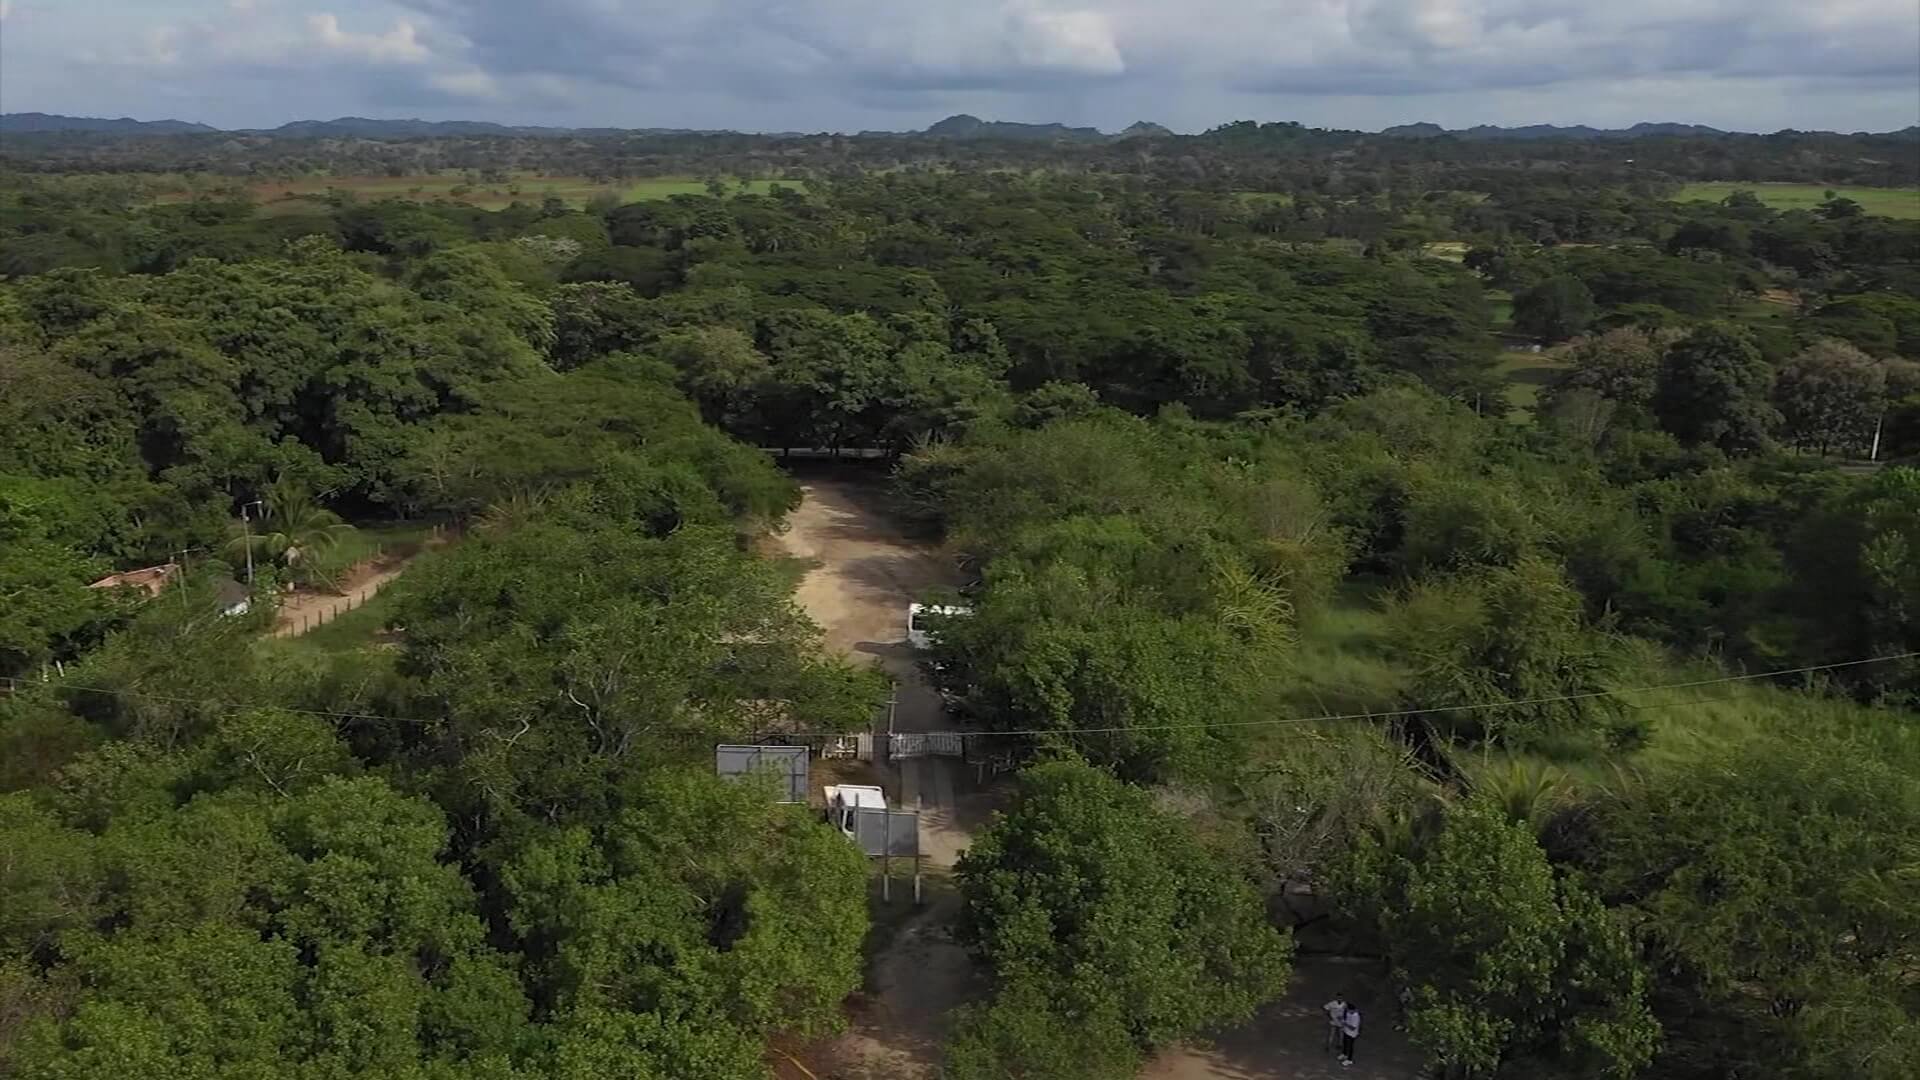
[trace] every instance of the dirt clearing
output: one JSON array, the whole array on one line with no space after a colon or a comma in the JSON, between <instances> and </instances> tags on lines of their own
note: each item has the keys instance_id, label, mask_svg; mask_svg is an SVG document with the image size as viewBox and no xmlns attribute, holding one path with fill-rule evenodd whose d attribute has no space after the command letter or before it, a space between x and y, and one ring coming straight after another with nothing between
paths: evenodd
<instances>
[{"instance_id":1,"label":"dirt clearing","mask_svg":"<svg viewBox=\"0 0 1920 1080\"><path fill-rule=\"evenodd\" d=\"M964 950L953 941L952 925L960 904L946 874L990 810L990 797L975 791L963 764L951 758L927 757L878 768L889 801L921 809L921 846L929 866L925 907L907 912L898 926L884 927L885 945L871 958L865 991L850 1004L851 1031L803 1056L822 1080L910 1080L934 1077L952 1010L977 992L976 975ZM907 606L928 590L955 583L955 569L927 545L905 535L886 518L881 493L874 485L830 473L803 476L803 500L781 538L786 553L811 565L795 592L798 603L825 632L828 647L886 671L897 683L894 725L900 731L943 730L953 727L936 692L925 683L905 639ZM910 884L896 878L893 905L910 905ZM881 905L883 921L895 910Z\"/></svg>"}]
</instances>

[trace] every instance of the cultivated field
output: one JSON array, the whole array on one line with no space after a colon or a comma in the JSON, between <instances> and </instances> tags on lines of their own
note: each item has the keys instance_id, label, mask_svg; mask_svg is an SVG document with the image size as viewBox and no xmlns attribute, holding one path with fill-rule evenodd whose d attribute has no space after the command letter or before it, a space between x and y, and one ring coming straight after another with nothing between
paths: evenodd
<instances>
[{"instance_id":1,"label":"cultivated field","mask_svg":"<svg viewBox=\"0 0 1920 1080\"><path fill-rule=\"evenodd\" d=\"M1720 201L1736 190L1751 190L1768 206L1779 210L1810 209L1827 200L1829 191L1860 203L1868 213L1887 217L1920 219L1920 188L1831 187L1819 184L1724 182L1689 183L1675 196L1675 201Z\"/></svg>"},{"instance_id":2,"label":"cultivated field","mask_svg":"<svg viewBox=\"0 0 1920 1080\"><path fill-rule=\"evenodd\" d=\"M680 194L707 194L707 180L690 176L661 177L603 183L581 176L547 176L528 173L511 175L506 182L479 182L453 172L436 175L399 176L320 176L262 181L246 186L246 194L265 205L300 196L323 196L332 191L348 191L365 200L392 198L426 200L448 199L487 209L500 209L516 201L539 203L551 194L578 208L600 194L614 194L623 203L665 198ZM729 178L724 181L728 193L766 194L776 183L798 190L801 180L743 180ZM185 201L194 194L183 186L182 190L158 197L160 202Z\"/></svg>"}]
</instances>

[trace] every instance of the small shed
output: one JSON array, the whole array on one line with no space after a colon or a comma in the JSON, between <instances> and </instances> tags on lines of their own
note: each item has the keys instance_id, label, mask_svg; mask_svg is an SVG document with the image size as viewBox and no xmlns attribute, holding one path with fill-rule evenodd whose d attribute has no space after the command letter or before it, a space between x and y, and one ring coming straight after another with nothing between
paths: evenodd
<instances>
[{"instance_id":1,"label":"small shed","mask_svg":"<svg viewBox=\"0 0 1920 1080\"><path fill-rule=\"evenodd\" d=\"M228 616L238 616L246 614L251 609L251 591L243 584L231 578L222 578L215 586L216 601L222 614Z\"/></svg>"}]
</instances>

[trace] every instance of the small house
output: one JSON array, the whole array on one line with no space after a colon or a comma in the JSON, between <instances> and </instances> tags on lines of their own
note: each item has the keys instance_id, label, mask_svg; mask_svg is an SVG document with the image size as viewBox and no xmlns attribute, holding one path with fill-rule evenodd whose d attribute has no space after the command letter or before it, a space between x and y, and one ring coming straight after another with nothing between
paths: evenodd
<instances>
[{"instance_id":1,"label":"small house","mask_svg":"<svg viewBox=\"0 0 1920 1080\"><path fill-rule=\"evenodd\" d=\"M140 588L149 597L158 596L169 582L179 575L179 566L173 562L155 566L112 574L92 583L87 587L95 589L106 589L122 587Z\"/></svg>"}]
</instances>

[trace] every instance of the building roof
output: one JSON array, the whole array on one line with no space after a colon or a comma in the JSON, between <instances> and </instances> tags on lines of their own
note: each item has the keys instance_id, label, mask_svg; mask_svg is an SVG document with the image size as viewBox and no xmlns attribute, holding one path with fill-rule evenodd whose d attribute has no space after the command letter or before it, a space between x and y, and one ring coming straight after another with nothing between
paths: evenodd
<instances>
[{"instance_id":1,"label":"building roof","mask_svg":"<svg viewBox=\"0 0 1920 1080\"><path fill-rule=\"evenodd\" d=\"M247 586L231 578L223 578L215 586L216 597L222 609L226 609L251 600L251 591Z\"/></svg>"},{"instance_id":2,"label":"building roof","mask_svg":"<svg viewBox=\"0 0 1920 1080\"><path fill-rule=\"evenodd\" d=\"M167 583L177 575L179 568L174 562L156 566L112 574L90 584L89 588L112 588L125 586L139 588L151 596L158 595Z\"/></svg>"}]
</instances>

